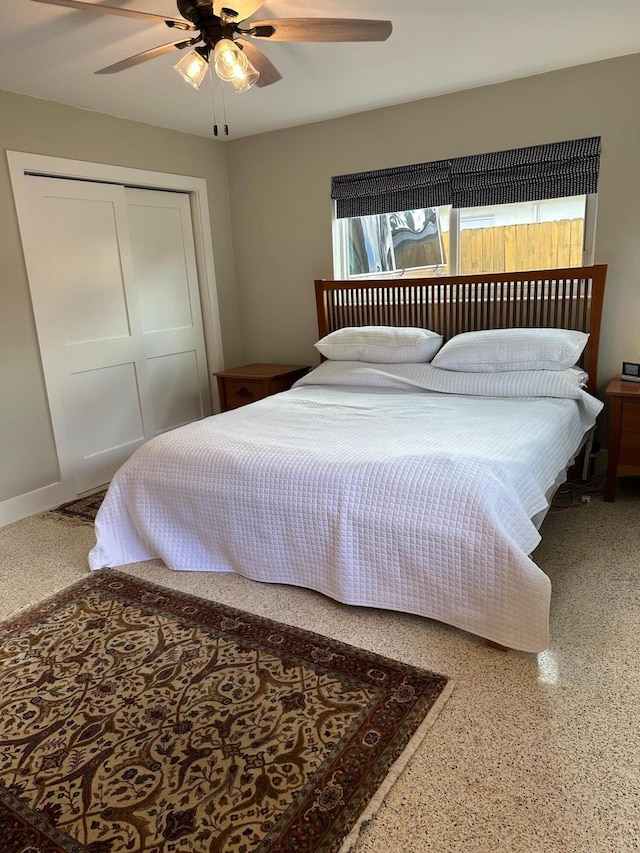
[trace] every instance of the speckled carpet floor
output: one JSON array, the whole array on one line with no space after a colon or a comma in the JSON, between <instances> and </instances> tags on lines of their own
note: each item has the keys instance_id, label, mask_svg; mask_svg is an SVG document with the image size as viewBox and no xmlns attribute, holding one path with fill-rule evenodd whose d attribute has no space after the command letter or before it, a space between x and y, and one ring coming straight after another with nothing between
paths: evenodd
<instances>
[{"instance_id":1,"label":"speckled carpet floor","mask_svg":"<svg viewBox=\"0 0 640 853\"><path fill-rule=\"evenodd\" d=\"M120 568L128 574L273 619L451 677L457 685L440 716L356 844L356 853L636 853L640 848L640 562L640 479L621 487L616 503L605 503L599 498L551 512L542 526L543 541L532 557L553 581L550 648L538 655L497 652L467 633L418 617L341 605L310 591L254 583L236 575L170 572L156 560ZM47 513L0 528L0 614L4 617L88 575L86 556L94 541L92 525L68 523Z\"/></svg>"}]
</instances>

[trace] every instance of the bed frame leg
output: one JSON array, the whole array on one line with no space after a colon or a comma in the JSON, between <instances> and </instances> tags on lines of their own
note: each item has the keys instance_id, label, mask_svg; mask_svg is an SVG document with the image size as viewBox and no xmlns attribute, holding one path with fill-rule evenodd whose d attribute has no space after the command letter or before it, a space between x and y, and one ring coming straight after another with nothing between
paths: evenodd
<instances>
[{"instance_id":1,"label":"bed frame leg","mask_svg":"<svg viewBox=\"0 0 640 853\"><path fill-rule=\"evenodd\" d=\"M589 432L585 443L581 479L584 481L588 480L590 471L591 460L591 456L593 449L595 432L596 428L595 425Z\"/></svg>"},{"instance_id":2,"label":"bed frame leg","mask_svg":"<svg viewBox=\"0 0 640 853\"><path fill-rule=\"evenodd\" d=\"M509 647L499 644L491 640L486 640L486 644L490 647L498 650L503 652L507 652L510 650Z\"/></svg>"}]
</instances>

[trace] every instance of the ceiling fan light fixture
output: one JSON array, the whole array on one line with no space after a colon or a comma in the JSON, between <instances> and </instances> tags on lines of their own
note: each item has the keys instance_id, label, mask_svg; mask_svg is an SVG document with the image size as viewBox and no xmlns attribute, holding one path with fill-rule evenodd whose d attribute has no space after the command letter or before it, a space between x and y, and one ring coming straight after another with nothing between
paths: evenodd
<instances>
[{"instance_id":1,"label":"ceiling fan light fixture","mask_svg":"<svg viewBox=\"0 0 640 853\"><path fill-rule=\"evenodd\" d=\"M230 81L235 91L239 93L245 92L249 89L256 83L260 76L259 72L249 63L249 67L243 77L234 79Z\"/></svg>"},{"instance_id":2,"label":"ceiling fan light fixture","mask_svg":"<svg viewBox=\"0 0 640 853\"><path fill-rule=\"evenodd\" d=\"M195 89L199 90L206 75L208 68L208 63L207 58L202 48L196 48L181 58L173 67L179 75Z\"/></svg>"},{"instance_id":3,"label":"ceiling fan light fixture","mask_svg":"<svg viewBox=\"0 0 640 853\"><path fill-rule=\"evenodd\" d=\"M232 84L236 92L244 92L253 86L261 75L248 59L245 53L230 39L222 39L216 43L214 50L214 68L217 75L221 80Z\"/></svg>"}]
</instances>

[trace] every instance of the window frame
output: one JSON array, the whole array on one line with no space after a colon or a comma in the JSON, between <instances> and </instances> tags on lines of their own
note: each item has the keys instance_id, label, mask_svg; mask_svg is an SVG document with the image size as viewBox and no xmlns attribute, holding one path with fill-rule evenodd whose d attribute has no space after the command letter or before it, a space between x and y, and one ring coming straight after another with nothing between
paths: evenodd
<instances>
[{"instance_id":1,"label":"window frame","mask_svg":"<svg viewBox=\"0 0 640 853\"><path fill-rule=\"evenodd\" d=\"M335 280L393 279L402 277L407 270L397 270L349 275L348 268L348 242L347 227L342 224L348 220L337 217L337 201L332 200L332 238L333 272ZM581 266L588 266L594 264L597 209L597 193L586 194L583 247ZM448 275L459 275L460 211L466 209L451 207L449 214L449 246ZM438 266L410 268L434 270L437 275Z\"/></svg>"}]
</instances>

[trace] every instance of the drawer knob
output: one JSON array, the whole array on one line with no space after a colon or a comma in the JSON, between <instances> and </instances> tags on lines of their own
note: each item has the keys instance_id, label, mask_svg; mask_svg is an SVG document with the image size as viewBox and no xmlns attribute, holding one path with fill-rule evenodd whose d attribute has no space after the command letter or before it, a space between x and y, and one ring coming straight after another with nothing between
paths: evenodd
<instances>
[{"instance_id":1,"label":"drawer knob","mask_svg":"<svg viewBox=\"0 0 640 853\"><path fill-rule=\"evenodd\" d=\"M248 389L244 387L242 387L235 393L239 397L251 397L253 396L253 392Z\"/></svg>"}]
</instances>

